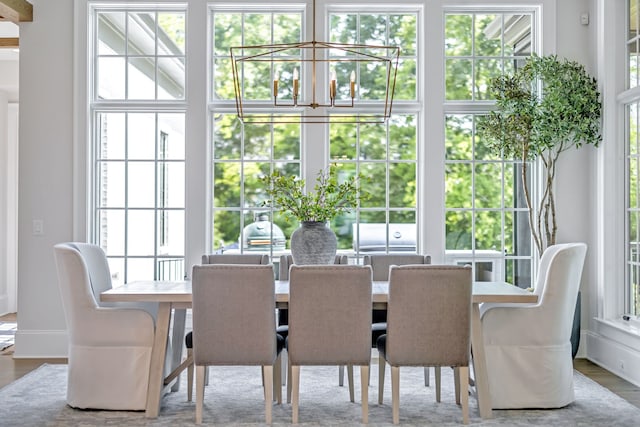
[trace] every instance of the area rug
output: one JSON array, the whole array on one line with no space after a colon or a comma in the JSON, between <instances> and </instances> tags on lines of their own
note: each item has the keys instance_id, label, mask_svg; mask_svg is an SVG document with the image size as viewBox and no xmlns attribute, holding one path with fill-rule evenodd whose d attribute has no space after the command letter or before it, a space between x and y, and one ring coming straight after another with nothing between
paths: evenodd
<instances>
[{"instance_id":1,"label":"area rug","mask_svg":"<svg viewBox=\"0 0 640 427\"><path fill-rule=\"evenodd\" d=\"M2 351L14 344L14 339L17 328L17 323L13 322L0 322L0 351Z\"/></svg>"},{"instance_id":2,"label":"area rug","mask_svg":"<svg viewBox=\"0 0 640 427\"><path fill-rule=\"evenodd\" d=\"M0 390L0 426L181 426L194 424L195 403L186 401L186 380L183 374L180 391L163 396L161 413L157 419L146 419L143 412L75 410L65 404L67 365L44 365ZM470 398L470 425L495 426L622 426L638 425L640 410L581 374L574 372L576 401L563 409L551 410L494 410L494 419L483 420L479 417L476 399ZM203 425L240 426L262 425L265 421L259 367L215 367L210 371L210 385L206 387ZM361 424L360 388L356 386L356 403L349 403L348 387L339 387L336 367L302 367L301 373L300 410L300 426L330 425L335 426L351 426ZM439 426L460 425L462 421L460 408L455 404L451 369L442 369L442 398L440 403L436 403L433 378L430 387L424 387L423 369L401 368L400 423L407 426ZM377 404L377 365L372 365L371 385L369 389L369 426L392 426L389 377L385 382L384 405ZM291 420L291 405L274 405L273 425L289 425Z\"/></svg>"}]
</instances>

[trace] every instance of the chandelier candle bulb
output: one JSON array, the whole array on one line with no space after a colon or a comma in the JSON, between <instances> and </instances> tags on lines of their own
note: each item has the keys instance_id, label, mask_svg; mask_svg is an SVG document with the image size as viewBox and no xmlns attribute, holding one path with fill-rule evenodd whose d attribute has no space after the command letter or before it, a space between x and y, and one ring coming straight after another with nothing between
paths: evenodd
<instances>
[{"instance_id":1,"label":"chandelier candle bulb","mask_svg":"<svg viewBox=\"0 0 640 427\"><path fill-rule=\"evenodd\" d=\"M277 98L278 88L279 74L277 71L274 73L273 86L273 94L274 98Z\"/></svg>"},{"instance_id":2,"label":"chandelier candle bulb","mask_svg":"<svg viewBox=\"0 0 640 427\"><path fill-rule=\"evenodd\" d=\"M350 95L352 99L355 98L355 71L352 71L350 75Z\"/></svg>"},{"instance_id":3,"label":"chandelier candle bulb","mask_svg":"<svg viewBox=\"0 0 640 427\"><path fill-rule=\"evenodd\" d=\"M336 75L335 71L331 71L330 74L330 99L333 100L336 98Z\"/></svg>"}]
</instances>

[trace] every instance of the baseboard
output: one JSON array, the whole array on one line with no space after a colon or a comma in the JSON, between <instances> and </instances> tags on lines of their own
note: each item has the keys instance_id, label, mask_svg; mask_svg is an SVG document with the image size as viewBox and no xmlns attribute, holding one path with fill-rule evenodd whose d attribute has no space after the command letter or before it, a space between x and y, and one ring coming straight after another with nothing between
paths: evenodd
<instances>
[{"instance_id":1,"label":"baseboard","mask_svg":"<svg viewBox=\"0 0 640 427\"><path fill-rule=\"evenodd\" d=\"M13 357L17 359L22 358L66 358L68 354L68 338L66 330L22 330L19 328L15 335L15 344Z\"/></svg>"},{"instance_id":2,"label":"baseboard","mask_svg":"<svg viewBox=\"0 0 640 427\"><path fill-rule=\"evenodd\" d=\"M592 332L586 332L586 358L605 369L633 384L640 387L640 351L628 345L615 340L611 339L606 336Z\"/></svg>"}]
</instances>

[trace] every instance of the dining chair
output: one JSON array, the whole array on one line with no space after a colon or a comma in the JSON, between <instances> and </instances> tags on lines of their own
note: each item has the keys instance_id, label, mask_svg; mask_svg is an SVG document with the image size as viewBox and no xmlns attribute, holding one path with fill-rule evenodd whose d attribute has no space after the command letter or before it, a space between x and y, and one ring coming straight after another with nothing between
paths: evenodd
<instances>
[{"instance_id":1,"label":"dining chair","mask_svg":"<svg viewBox=\"0 0 640 427\"><path fill-rule=\"evenodd\" d=\"M393 265L431 264L431 255L406 254L369 254L363 256L363 264L372 266L373 278L374 281L389 281L389 268ZM387 311L383 309L374 309L372 312L372 348L376 348L377 338L386 333L387 323L386 324ZM436 392L440 394L440 367L435 367ZM425 367L424 372L425 386L429 386L430 380L429 367Z\"/></svg>"},{"instance_id":2,"label":"dining chair","mask_svg":"<svg viewBox=\"0 0 640 427\"><path fill-rule=\"evenodd\" d=\"M72 407L86 409L127 410L144 410L146 406L151 358L155 330L153 317L146 310L131 308L101 307L96 300L87 261L73 242L54 245L54 251L60 292L67 327L68 345L67 404Z\"/></svg>"},{"instance_id":3,"label":"dining chair","mask_svg":"<svg viewBox=\"0 0 640 427\"><path fill-rule=\"evenodd\" d=\"M262 366L262 371L265 405L265 420L269 425L272 420L273 390L276 390L276 401L281 404L280 365L279 357L284 344L284 338L276 334L275 305L275 285L272 265L251 265L211 264L213 265L195 265L192 272L193 312L193 356L196 369L196 423L202 423L204 394L205 367L213 365L254 366Z\"/></svg>"},{"instance_id":4,"label":"dining chair","mask_svg":"<svg viewBox=\"0 0 640 427\"><path fill-rule=\"evenodd\" d=\"M279 266L279 280L289 280L289 268L294 264L292 255L288 254L286 255L281 255ZM277 327L277 332L281 335L286 338L288 334L288 313L287 309L277 309L278 316L277 319L278 326ZM336 255L335 257L334 264L340 264L344 265L348 264L348 256L344 255ZM282 381L286 385L287 357L282 357L283 367L282 372L283 376ZM343 386L344 366L339 366L339 385Z\"/></svg>"},{"instance_id":5,"label":"dining chair","mask_svg":"<svg viewBox=\"0 0 640 427\"><path fill-rule=\"evenodd\" d=\"M287 341L289 380L287 384L288 397L292 403L292 423L298 423L299 401L300 367L304 365L346 365L350 373L349 389L350 401L354 403L353 365L360 366L361 376L361 391L362 423L368 423L368 386L367 381L371 357L371 348L370 344L372 288L371 271L370 266L348 265L292 265L290 269L289 292L289 332Z\"/></svg>"},{"instance_id":6,"label":"dining chair","mask_svg":"<svg viewBox=\"0 0 640 427\"><path fill-rule=\"evenodd\" d=\"M266 265L270 264L268 255L264 254L204 254L202 257L202 265L215 264L239 264ZM193 343L192 332L188 332L185 337L185 346L187 350L187 360L182 363L187 363L187 400L192 402L192 394L194 373L193 354ZM205 383L208 384L208 374L207 374Z\"/></svg>"},{"instance_id":7,"label":"dining chair","mask_svg":"<svg viewBox=\"0 0 640 427\"><path fill-rule=\"evenodd\" d=\"M92 292L97 303L100 307L137 308L149 312L155 320L157 317L158 303L142 302L105 302L101 301L101 293L113 288L111 273L107 257L103 249L99 245L82 242L68 242L67 244L80 252L86 264Z\"/></svg>"},{"instance_id":8,"label":"dining chair","mask_svg":"<svg viewBox=\"0 0 640 427\"><path fill-rule=\"evenodd\" d=\"M471 334L472 276L470 268L460 266L406 265L390 267L387 321L387 333L378 337L377 346L379 354L379 386L378 401L381 405L383 401L385 366L387 362L391 367L393 424L399 424L399 374L401 366L452 366L456 373L457 388L464 391L456 394L456 402L460 401L464 424L469 423L468 393L464 392L468 384Z\"/></svg>"},{"instance_id":9,"label":"dining chair","mask_svg":"<svg viewBox=\"0 0 640 427\"><path fill-rule=\"evenodd\" d=\"M565 406L574 401L572 349L570 339L575 306L587 249L585 243L569 243L549 246L544 252L540 261L536 287L534 291L538 296L538 302L530 304L514 304L484 303L481 308L481 320L492 407L498 409L533 408L556 408Z\"/></svg>"}]
</instances>

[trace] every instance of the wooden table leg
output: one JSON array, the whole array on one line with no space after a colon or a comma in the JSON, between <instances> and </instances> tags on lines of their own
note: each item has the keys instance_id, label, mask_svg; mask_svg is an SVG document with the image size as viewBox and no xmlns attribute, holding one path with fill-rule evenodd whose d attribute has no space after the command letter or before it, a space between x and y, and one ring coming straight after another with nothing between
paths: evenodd
<instances>
[{"instance_id":1,"label":"wooden table leg","mask_svg":"<svg viewBox=\"0 0 640 427\"><path fill-rule=\"evenodd\" d=\"M172 353L171 370L172 372L181 364L184 344L186 316L186 309L174 309L173 320L172 345ZM171 390L173 392L179 391L180 383L179 375Z\"/></svg>"},{"instance_id":2,"label":"wooden table leg","mask_svg":"<svg viewBox=\"0 0 640 427\"><path fill-rule=\"evenodd\" d=\"M484 347L482 328L480 317L479 302L472 304L472 313L471 324L472 334L471 339L473 359L473 364L475 383L480 414L483 419L488 419L492 418L492 411L491 398L489 390L488 377Z\"/></svg>"},{"instance_id":3,"label":"wooden table leg","mask_svg":"<svg viewBox=\"0 0 640 427\"><path fill-rule=\"evenodd\" d=\"M156 324L155 334L152 352L149 376L149 381L147 395L147 400L145 416L148 418L155 418L159 415L161 397L164 387L164 365L171 313L171 302L160 302L158 310Z\"/></svg>"}]
</instances>

